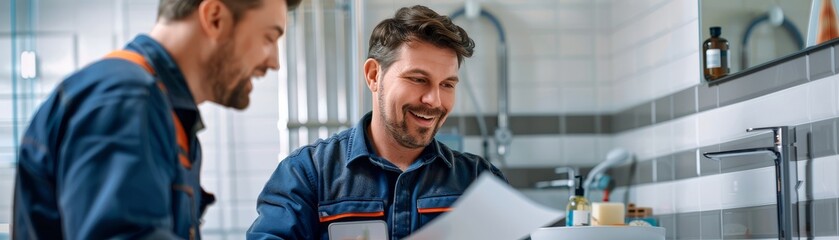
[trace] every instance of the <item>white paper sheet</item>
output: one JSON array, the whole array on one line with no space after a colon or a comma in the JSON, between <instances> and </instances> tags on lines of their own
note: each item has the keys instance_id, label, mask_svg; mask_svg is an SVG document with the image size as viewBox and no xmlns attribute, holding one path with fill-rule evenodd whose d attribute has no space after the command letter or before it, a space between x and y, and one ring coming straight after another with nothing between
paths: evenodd
<instances>
[{"instance_id":1,"label":"white paper sheet","mask_svg":"<svg viewBox=\"0 0 839 240\"><path fill-rule=\"evenodd\" d=\"M490 173L484 173L469 187L453 206L453 210L438 217L433 221L427 224L417 232L405 239L412 240L462 239L503 240L510 240L521 239L539 228L556 221L564 217L564 212L545 207L533 202Z\"/></svg>"}]
</instances>

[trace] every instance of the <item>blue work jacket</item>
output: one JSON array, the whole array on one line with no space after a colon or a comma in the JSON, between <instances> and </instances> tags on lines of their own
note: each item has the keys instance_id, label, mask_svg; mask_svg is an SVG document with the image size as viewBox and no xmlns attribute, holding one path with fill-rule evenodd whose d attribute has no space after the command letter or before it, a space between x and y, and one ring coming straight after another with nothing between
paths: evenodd
<instances>
[{"instance_id":1,"label":"blue work jacket","mask_svg":"<svg viewBox=\"0 0 839 240\"><path fill-rule=\"evenodd\" d=\"M375 153L365 133L370 124L372 114L368 113L355 127L296 150L280 163L266 184L257 201L258 217L248 231L247 239L328 239L328 225L337 222L368 220L382 220L387 223L388 235L393 239L402 239L447 210L473 181L484 171L489 171L503 179L501 172L489 162L478 156L453 150L435 140L428 145L412 165L405 172Z\"/></svg>"},{"instance_id":2,"label":"blue work jacket","mask_svg":"<svg viewBox=\"0 0 839 240\"><path fill-rule=\"evenodd\" d=\"M125 49L142 54L156 72L155 77L136 64L122 59L103 59L87 66L62 81L37 111L23 137L19 152L15 189L12 231L13 239L132 239L137 238L160 239L199 239L198 226L204 207L215 200L200 188L201 148L195 133L203 128L201 117L183 76L173 59L159 43L147 36L140 35L127 45ZM179 163L175 129L173 123L173 111L183 124L190 146L188 159L192 164L189 170ZM167 90L161 90L156 83L162 83Z\"/></svg>"}]
</instances>

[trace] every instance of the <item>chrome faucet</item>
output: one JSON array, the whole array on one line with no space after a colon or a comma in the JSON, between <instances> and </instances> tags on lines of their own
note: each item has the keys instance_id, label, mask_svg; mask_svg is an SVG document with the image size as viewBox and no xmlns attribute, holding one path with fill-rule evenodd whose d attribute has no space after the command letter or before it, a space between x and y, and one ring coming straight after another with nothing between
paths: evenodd
<instances>
[{"instance_id":1,"label":"chrome faucet","mask_svg":"<svg viewBox=\"0 0 839 240\"><path fill-rule=\"evenodd\" d=\"M774 135L774 143L772 147L764 147L705 153L703 155L707 158L714 160L719 161L723 158L757 154L766 154L774 159L775 165L776 196L777 206L778 228L778 238L786 240L793 239L794 235L793 230L793 221L797 221L797 215L793 215L792 212L797 202L797 190L799 183L797 176L797 170L795 146L795 127L791 128L787 126L781 126L777 127L752 128L745 130L748 132L763 130L772 130Z\"/></svg>"},{"instance_id":2,"label":"chrome faucet","mask_svg":"<svg viewBox=\"0 0 839 240\"><path fill-rule=\"evenodd\" d=\"M547 188L562 188L566 187L570 189L575 189L575 178L577 175L577 169L572 167L558 167L554 169L556 174L562 174L567 173L568 177L567 179L560 179L556 180L544 181L537 182L535 187L540 189Z\"/></svg>"}]
</instances>

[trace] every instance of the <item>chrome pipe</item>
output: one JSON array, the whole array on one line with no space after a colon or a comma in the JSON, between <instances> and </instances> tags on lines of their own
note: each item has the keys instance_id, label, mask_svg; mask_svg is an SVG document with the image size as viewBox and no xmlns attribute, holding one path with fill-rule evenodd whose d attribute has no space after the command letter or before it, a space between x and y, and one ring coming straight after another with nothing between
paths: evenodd
<instances>
[{"instance_id":1,"label":"chrome pipe","mask_svg":"<svg viewBox=\"0 0 839 240\"><path fill-rule=\"evenodd\" d=\"M354 35L351 39L351 55L352 59L350 68L353 87L349 87L350 91L351 110L349 112L349 121L358 121L366 112L363 106L370 106L365 104L365 98L366 86L366 82L363 78L363 73L361 69L366 58L364 51L364 44L365 40L364 36L364 0L353 0L350 6L351 22L351 31Z\"/></svg>"},{"instance_id":2,"label":"chrome pipe","mask_svg":"<svg viewBox=\"0 0 839 240\"><path fill-rule=\"evenodd\" d=\"M512 140L512 133L509 127L509 99L508 90L509 86L508 65L508 53L505 30L496 16L481 8L480 16L490 21L497 31L499 39L499 44L497 49L498 57L498 76L499 80L498 87L498 125L495 134L496 148L499 160L502 166L506 166L506 158L509 153L509 146ZM466 8L464 7L454 12L450 17L452 20L465 15ZM483 156L487 158L490 156Z\"/></svg>"}]
</instances>

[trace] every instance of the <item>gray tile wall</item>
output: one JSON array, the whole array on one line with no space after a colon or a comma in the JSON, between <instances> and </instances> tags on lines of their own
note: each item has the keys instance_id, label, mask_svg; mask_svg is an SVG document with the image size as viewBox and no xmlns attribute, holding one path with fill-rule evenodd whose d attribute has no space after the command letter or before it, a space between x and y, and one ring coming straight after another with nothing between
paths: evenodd
<instances>
[{"instance_id":1,"label":"gray tile wall","mask_svg":"<svg viewBox=\"0 0 839 240\"><path fill-rule=\"evenodd\" d=\"M837 129L837 119L828 119L821 121L812 123L811 130L808 140L811 142L822 143L825 144L810 145L809 148L812 158L835 155L837 152L837 132L831 130Z\"/></svg>"},{"instance_id":2,"label":"gray tile wall","mask_svg":"<svg viewBox=\"0 0 839 240\"><path fill-rule=\"evenodd\" d=\"M721 173L721 165L719 161L714 160L703 157L698 157L700 170L699 172L700 176L706 176L713 175ZM713 146L709 146L700 148L698 152L700 153L712 152L716 152L721 150L718 144Z\"/></svg>"},{"instance_id":3,"label":"gray tile wall","mask_svg":"<svg viewBox=\"0 0 839 240\"><path fill-rule=\"evenodd\" d=\"M839 233L839 220L837 220L837 208L839 208L839 199L819 199L819 200L800 202L798 206L799 220L799 232L801 237L816 237L837 236Z\"/></svg>"},{"instance_id":4,"label":"gray tile wall","mask_svg":"<svg viewBox=\"0 0 839 240\"><path fill-rule=\"evenodd\" d=\"M661 226L667 229L666 239L754 239L777 238L777 232L776 228L777 222L775 205L765 205L761 206L716 210L659 215L655 216ZM839 218L837 218L839 206L839 199L833 198L803 202L799 203L799 211L800 216L798 225L800 229L798 236L802 238L823 237L832 237L839 236Z\"/></svg>"},{"instance_id":5,"label":"gray tile wall","mask_svg":"<svg viewBox=\"0 0 839 240\"><path fill-rule=\"evenodd\" d=\"M700 234L701 239L722 239L722 210L713 210L709 211L700 212L700 225L701 229Z\"/></svg>"},{"instance_id":6,"label":"gray tile wall","mask_svg":"<svg viewBox=\"0 0 839 240\"><path fill-rule=\"evenodd\" d=\"M833 75L834 71L833 66L833 57L834 51L832 47L816 51L811 53L808 60L809 70L809 75L811 80L814 80Z\"/></svg>"},{"instance_id":7,"label":"gray tile wall","mask_svg":"<svg viewBox=\"0 0 839 240\"><path fill-rule=\"evenodd\" d=\"M719 88L713 87L709 85L704 84L700 84L696 86L697 90L697 111L704 111L709 110L715 108L719 106Z\"/></svg>"},{"instance_id":8,"label":"gray tile wall","mask_svg":"<svg viewBox=\"0 0 839 240\"><path fill-rule=\"evenodd\" d=\"M697 102L696 94L698 87L692 87L683 90L672 95L672 99L673 99L671 108L673 112L671 114L673 118L677 118L693 114L697 112L697 107L696 100ZM657 118L657 122L662 122L668 120L663 120L659 121Z\"/></svg>"},{"instance_id":9,"label":"gray tile wall","mask_svg":"<svg viewBox=\"0 0 839 240\"><path fill-rule=\"evenodd\" d=\"M675 218L676 224L676 228L675 229L679 240L680 239L700 239L702 230L700 222L701 222L701 212L692 212L688 213L677 214Z\"/></svg>"},{"instance_id":10,"label":"gray tile wall","mask_svg":"<svg viewBox=\"0 0 839 240\"><path fill-rule=\"evenodd\" d=\"M753 207L730 209L726 209L722 211L722 225L724 230L723 235L723 239L749 239L772 238L778 238L777 227L776 207L773 205Z\"/></svg>"}]
</instances>

